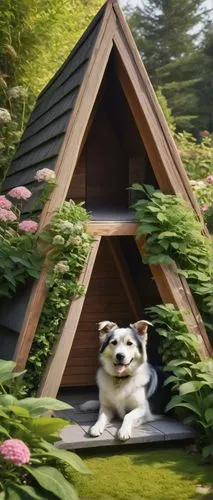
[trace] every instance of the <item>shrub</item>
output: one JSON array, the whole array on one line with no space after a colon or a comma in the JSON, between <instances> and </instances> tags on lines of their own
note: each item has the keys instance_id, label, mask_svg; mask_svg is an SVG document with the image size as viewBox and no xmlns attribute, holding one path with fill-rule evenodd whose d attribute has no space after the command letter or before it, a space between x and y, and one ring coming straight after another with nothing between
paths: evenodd
<instances>
[{"instance_id":1,"label":"shrub","mask_svg":"<svg viewBox=\"0 0 213 500\"><path fill-rule=\"evenodd\" d=\"M187 326L183 320L181 312L176 310L172 304L168 304L151 307L147 309L158 334L162 337L160 344L159 349L164 365L164 371L171 374L166 380L164 385L170 385L173 395L170 402L167 406L166 411L175 410L185 423L194 425L199 432L199 444L203 449L202 451L204 458L213 456L213 359L208 358L201 361L197 353L197 345L199 341L196 337L187 330Z\"/></svg>"},{"instance_id":2,"label":"shrub","mask_svg":"<svg viewBox=\"0 0 213 500\"><path fill-rule=\"evenodd\" d=\"M30 398L18 399L10 392L10 383L21 374L14 372L15 362L0 360L0 413L1 417L0 434L0 499L10 500L27 498L52 499L57 498L63 500L70 498L77 500L78 496L72 485L64 476L63 472L65 464L82 473L90 472L79 457L73 453L58 449L53 444L58 439L58 432L68 423L60 418L51 418L45 414L50 411L68 409L69 405L51 398Z\"/></svg>"},{"instance_id":3,"label":"shrub","mask_svg":"<svg viewBox=\"0 0 213 500\"><path fill-rule=\"evenodd\" d=\"M58 210L47 227L40 234L40 240L41 250L44 254L48 254L48 259L46 263L49 268L47 280L48 289L48 293L31 350L27 365L28 371L25 379L28 392L37 389L43 370L62 324L66 316L72 298L84 294L84 288L78 284L79 275L84 265L93 240L86 232L86 224L89 218L87 213L81 204L77 205L72 201L64 203L62 207Z\"/></svg>"},{"instance_id":4,"label":"shrub","mask_svg":"<svg viewBox=\"0 0 213 500\"><path fill-rule=\"evenodd\" d=\"M191 207L180 197L172 195L166 195L150 186L142 186L138 184L134 184L132 188L141 192L142 199L137 201L134 205L136 212L136 218L138 223L137 238L146 235L144 246L143 262L150 264L171 264L175 262L178 268L178 273L186 277L190 288L196 301L210 336L212 335L212 287L211 264L212 251L210 238L202 234L202 225L197 219Z\"/></svg>"}]
</instances>

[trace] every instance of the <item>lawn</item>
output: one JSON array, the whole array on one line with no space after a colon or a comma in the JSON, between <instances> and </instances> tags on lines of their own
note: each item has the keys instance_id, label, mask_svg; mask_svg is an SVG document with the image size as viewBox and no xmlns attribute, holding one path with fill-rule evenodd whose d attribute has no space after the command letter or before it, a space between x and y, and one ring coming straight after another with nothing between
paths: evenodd
<instances>
[{"instance_id":1,"label":"lawn","mask_svg":"<svg viewBox=\"0 0 213 500\"><path fill-rule=\"evenodd\" d=\"M193 454L188 454L184 449L179 447L153 448L139 448L139 446L130 451L126 450L111 449L104 452L97 451L81 453L82 458L84 458L92 473L92 476L76 475L74 479L81 500L199 500L213 500L213 494L201 494L196 492L196 485L211 485L213 477L212 465L201 465L200 456Z\"/></svg>"}]
</instances>

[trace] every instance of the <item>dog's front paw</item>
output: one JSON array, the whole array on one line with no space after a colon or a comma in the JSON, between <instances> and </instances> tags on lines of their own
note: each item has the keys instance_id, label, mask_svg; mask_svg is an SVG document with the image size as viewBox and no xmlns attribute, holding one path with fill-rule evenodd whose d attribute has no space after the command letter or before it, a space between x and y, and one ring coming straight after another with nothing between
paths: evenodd
<instances>
[{"instance_id":1,"label":"dog's front paw","mask_svg":"<svg viewBox=\"0 0 213 500\"><path fill-rule=\"evenodd\" d=\"M98 437L99 436L103 433L104 429L100 426L101 425L97 423L91 427L89 431L90 436L94 437Z\"/></svg>"},{"instance_id":2,"label":"dog's front paw","mask_svg":"<svg viewBox=\"0 0 213 500\"><path fill-rule=\"evenodd\" d=\"M124 426L122 425L118 432L117 436L119 440L124 441L125 441L131 438L132 436L132 431L131 427L127 426Z\"/></svg>"}]
</instances>

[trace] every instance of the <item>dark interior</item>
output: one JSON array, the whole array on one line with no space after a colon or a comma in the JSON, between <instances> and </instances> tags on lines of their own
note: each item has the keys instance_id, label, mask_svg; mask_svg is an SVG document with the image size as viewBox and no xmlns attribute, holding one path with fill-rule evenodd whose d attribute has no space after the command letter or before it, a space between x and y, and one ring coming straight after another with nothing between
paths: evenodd
<instances>
[{"instance_id":1,"label":"dark interior","mask_svg":"<svg viewBox=\"0 0 213 500\"><path fill-rule=\"evenodd\" d=\"M128 221L134 219L134 214L130 209L131 205L137 198L137 194L127 188L135 182L150 184L157 186L156 180L144 146L125 96L115 71L114 57L112 53L94 109L94 117L83 150L73 177L68 196L76 201L85 201L85 208L91 212L95 220L121 220Z\"/></svg>"}]
</instances>

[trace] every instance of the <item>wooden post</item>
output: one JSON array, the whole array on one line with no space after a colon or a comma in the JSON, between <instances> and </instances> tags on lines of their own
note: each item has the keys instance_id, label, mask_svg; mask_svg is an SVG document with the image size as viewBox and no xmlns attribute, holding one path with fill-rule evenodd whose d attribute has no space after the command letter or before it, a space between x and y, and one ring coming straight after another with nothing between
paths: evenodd
<instances>
[{"instance_id":1,"label":"wooden post","mask_svg":"<svg viewBox=\"0 0 213 500\"><path fill-rule=\"evenodd\" d=\"M83 270L79 279L79 284L84 286L84 295L73 300L70 305L67 317L57 340L55 344L53 352L48 361L38 392L38 396L47 396L56 397L58 392L63 375L70 352L77 328L90 280L101 239L100 236L96 238Z\"/></svg>"}]
</instances>

